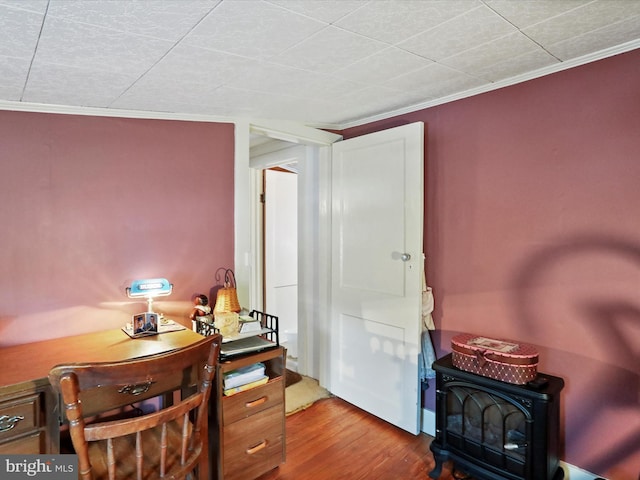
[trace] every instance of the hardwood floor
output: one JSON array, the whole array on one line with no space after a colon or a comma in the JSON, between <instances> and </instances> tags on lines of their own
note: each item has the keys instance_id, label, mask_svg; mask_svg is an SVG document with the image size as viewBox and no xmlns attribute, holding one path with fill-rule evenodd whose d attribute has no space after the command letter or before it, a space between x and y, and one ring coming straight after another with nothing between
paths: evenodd
<instances>
[{"instance_id":1,"label":"hardwood floor","mask_svg":"<svg viewBox=\"0 0 640 480\"><path fill-rule=\"evenodd\" d=\"M435 465L429 446L432 438L424 434L415 436L389 424L337 398L333 397L319 401L307 409L287 417L286 464L258 478L262 480L381 480L430 479L428 475ZM446 465L439 480L454 480L450 465Z\"/></svg>"}]
</instances>

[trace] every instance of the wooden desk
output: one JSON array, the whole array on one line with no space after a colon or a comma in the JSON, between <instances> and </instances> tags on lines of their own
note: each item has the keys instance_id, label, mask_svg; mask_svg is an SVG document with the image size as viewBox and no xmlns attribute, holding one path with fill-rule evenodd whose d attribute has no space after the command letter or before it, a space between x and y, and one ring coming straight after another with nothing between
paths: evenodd
<instances>
[{"instance_id":1,"label":"wooden desk","mask_svg":"<svg viewBox=\"0 0 640 480\"><path fill-rule=\"evenodd\" d=\"M57 453L59 449L59 424L57 412L58 401L48 382L48 373L53 366L64 363L77 362L99 362L116 361L166 352L187 346L200 340L202 336L188 329L133 339L119 329L0 348L0 453Z\"/></svg>"}]
</instances>

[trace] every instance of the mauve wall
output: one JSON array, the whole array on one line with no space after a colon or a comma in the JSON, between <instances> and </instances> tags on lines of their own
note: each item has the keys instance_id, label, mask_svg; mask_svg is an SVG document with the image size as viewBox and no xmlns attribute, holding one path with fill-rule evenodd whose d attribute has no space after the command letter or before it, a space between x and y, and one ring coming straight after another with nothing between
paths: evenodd
<instances>
[{"instance_id":1,"label":"mauve wall","mask_svg":"<svg viewBox=\"0 0 640 480\"><path fill-rule=\"evenodd\" d=\"M175 285L172 296L157 299L155 310L190 325L191 296L198 292L207 294L214 285L216 268L233 266L233 200L234 136L232 124L124 119L0 111L0 346L120 327L130 320L131 314L146 310L146 302L128 299L124 290L134 278L166 277Z\"/></svg>"},{"instance_id":2,"label":"mauve wall","mask_svg":"<svg viewBox=\"0 0 640 480\"><path fill-rule=\"evenodd\" d=\"M640 467L640 50L635 51L493 92L344 131L347 138L415 121L425 121L427 135L425 154L425 245L428 283L433 287L436 304L434 341L439 355L450 352L450 339L455 333L466 332L518 340L539 345L542 371L563 377L566 383L563 398L564 461L615 480L638 480ZM435 388L426 391L432 405Z\"/></svg>"}]
</instances>

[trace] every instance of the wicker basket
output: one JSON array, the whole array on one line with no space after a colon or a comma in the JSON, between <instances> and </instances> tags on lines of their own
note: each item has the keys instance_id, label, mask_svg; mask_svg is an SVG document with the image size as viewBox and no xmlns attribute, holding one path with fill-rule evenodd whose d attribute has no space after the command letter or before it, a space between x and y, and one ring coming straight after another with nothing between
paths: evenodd
<instances>
[{"instance_id":1,"label":"wicker basket","mask_svg":"<svg viewBox=\"0 0 640 480\"><path fill-rule=\"evenodd\" d=\"M226 312L240 312L241 308L238 300L235 277L233 272L230 268L225 271L225 278L224 287L220 288L218 292L214 309L214 314Z\"/></svg>"}]
</instances>

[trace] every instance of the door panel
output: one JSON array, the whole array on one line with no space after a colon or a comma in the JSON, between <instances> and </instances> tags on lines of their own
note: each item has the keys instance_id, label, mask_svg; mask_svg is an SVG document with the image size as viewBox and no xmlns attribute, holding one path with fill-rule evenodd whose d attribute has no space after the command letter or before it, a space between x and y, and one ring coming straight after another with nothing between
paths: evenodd
<instances>
[{"instance_id":1,"label":"door panel","mask_svg":"<svg viewBox=\"0 0 640 480\"><path fill-rule=\"evenodd\" d=\"M402 356L395 351L397 345L402 343L404 334L403 330L392 325L374 322L367 319L344 315L340 322L341 329L335 341L339 343L338 371L341 377L340 382L343 386L342 395L351 398L360 398L358 406L396 425L410 422L411 418L407 419L403 418L404 411L396 406L402 403L402 393L401 383L403 375L403 365ZM393 380L383 387L380 382L381 378ZM375 368L366 368L368 364L375 365ZM367 356L361 353L367 351ZM413 411L410 416L415 416Z\"/></svg>"},{"instance_id":2,"label":"door panel","mask_svg":"<svg viewBox=\"0 0 640 480\"><path fill-rule=\"evenodd\" d=\"M297 177L295 173L272 170L265 170L265 310L270 313L279 317L279 328L282 334L297 334L298 326L298 318L297 314L298 304L298 226ZM297 346L287 346L291 349L290 354L297 355Z\"/></svg>"},{"instance_id":3,"label":"door panel","mask_svg":"<svg viewBox=\"0 0 640 480\"><path fill-rule=\"evenodd\" d=\"M398 247L404 245L404 217L396 214L403 211L404 199L402 195L389 195L388 192L403 192L403 175L379 175L378 172L386 172L388 158L392 158L394 149L401 149L400 145L386 144L381 146L381 151L371 151L367 149L349 151L349 160L335 162L339 170L335 178L346 179L358 179L358 181L350 180L347 186L340 189L341 195L340 202L334 213L338 213L339 223L339 254L342 258L341 283L345 288L355 288L380 293L394 291L402 296L403 282L396 283L397 279L403 277L404 266L390 257L389 246ZM378 261L384 262L386 269L381 269Z\"/></svg>"},{"instance_id":4,"label":"door panel","mask_svg":"<svg viewBox=\"0 0 640 480\"><path fill-rule=\"evenodd\" d=\"M332 173L332 265L330 362L329 387L332 393L412 433L419 432L419 400L418 355L420 351L420 306L422 279L423 196L423 123L416 123L340 142L333 146Z\"/></svg>"}]
</instances>

